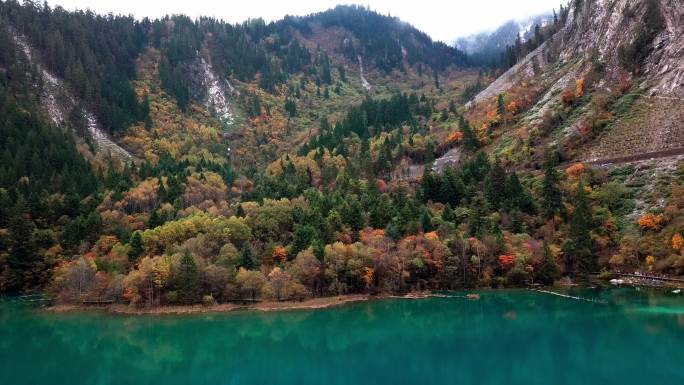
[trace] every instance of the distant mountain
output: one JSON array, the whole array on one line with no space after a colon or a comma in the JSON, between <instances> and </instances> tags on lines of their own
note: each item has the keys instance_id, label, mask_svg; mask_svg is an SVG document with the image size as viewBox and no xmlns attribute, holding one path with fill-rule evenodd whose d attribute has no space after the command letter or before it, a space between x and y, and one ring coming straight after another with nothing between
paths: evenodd
<instances>
[{"instance_id":1,"label":"distant mountain","mask_svg":"<svg viewBox=\"0 0 684 385\"><path fill-rule=\"evenodd\" d=\"M523 43L534 35L534 29L536 25L542 27L553 21L553 13L545 13L525 18L508 21L493 31L487 31L457 39L455 43L456 48L471 55L494 54L498 54L505 51L506 47L514 44L519 35Z\"/></svg>"},{"instance_id":2,"label":"distant mountain","mask_svg":"<svg viewBox=\"0 0 684 385\"><path fill-rule=\"evenodd\" d=\"M303 17L288 17L276 24L283 25L290 25L306 36L310 36L323 31L314 27L320 26L329 31L335 30L338 34L324 40L333 41L333 46L322 47L341 52L345 56L354 60L361 54L377 68L386 71L400 68L407 64L411 66L422 63L436 70L443 70L450 65L465 65L467 61L466 55L461 51L441 42L433 41L428 35L396 17L382 15L362 6L340 6L333 9Z\"/></svg>"}]
</instances>

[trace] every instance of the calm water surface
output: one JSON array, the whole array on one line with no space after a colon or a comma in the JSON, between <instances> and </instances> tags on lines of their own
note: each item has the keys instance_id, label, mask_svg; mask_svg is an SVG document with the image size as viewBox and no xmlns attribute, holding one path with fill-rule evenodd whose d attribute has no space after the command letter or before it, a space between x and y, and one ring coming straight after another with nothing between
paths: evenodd
<instances>
[{"instance_id":1,"label":"calm water surface","mask_svg":"<svg viewBox=\"0 0 684 385\"><path fill-rule=\"evenodd\" d=\"M247 312L227 314L172 316L122 316L94 312L53 314L8 299L0 300L0 385L156 384L474 384L684 384L684 295L629 289L593 290L576 288L572 294L599 299L608 303L591 303L523 290L481 292L479 302L456 298L436 298L420 300L386 300L352 304L333 309L271 313Z\"/></svg>"}]
</instances>

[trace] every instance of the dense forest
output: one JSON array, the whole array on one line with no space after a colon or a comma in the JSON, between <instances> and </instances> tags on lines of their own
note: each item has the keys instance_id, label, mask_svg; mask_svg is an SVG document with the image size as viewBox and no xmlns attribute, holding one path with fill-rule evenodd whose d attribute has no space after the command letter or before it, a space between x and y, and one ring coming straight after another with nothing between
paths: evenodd
<instances>
[{"instance_id":1,"label":"dense forest","mask_svg":"<svg viewBox=\"0 0 684 385\"><path fill-rule=\"evenodd\" d=\"M522 114L539 96L532 85L500 95L488 111L462 109L460 96L472 82L447 93L437 73L447 79L453 69L477 73L483 63L412 28L397 28L398 20L358 7L341 7L305 17L291 17L269 24L257 19L234 25L216 19L176 16L153 20L75 12L27 2L0 1L0 292L43 291L64 302L113 301L145 306L268 299L283 300L349 293L399 293L418 290L551 284L560 279L618 269L646 267L651 271L673 274L684 273L682 226L684 219L684 169L680 168L668 190L666 211L644 212L634 219L634 192L625 185L625 169L606 170L570 162L566 145L543 145L543 158L523 164L507 154L492 152L492 139L501 132L514 131ZM42 90L35 66L16 46L15 34L25 34L45 65L68 85L75 96L94 110L106 129L136 156L125 160L92 161L93 146L87 134L79 135L73 121L62 125L50 124L40 104ZM201 104L208 97L192 74L205 53L218 74L239 85L240 93L234 100L242 120L225 129ZM362 54L378 80L395 70L416 72L421 89L366 92L348 78L357 56ZM588 102L585 95L598 88L595 76L582 80L553 115L545 116L542 123L553 129ZM537 30L536 38L509 48L499 65L505 69L552 35L567 16L567 7L552 25ZM308 48L302 40L313 37L312 24L343 29L347 37L333 43L336 49ZM276 147L288 141L291 150L273 154L263 163L242 160L230 150L258 153L270 141ZM451 149L462 152L461 163L433 170L433 160ZM406 175L412 166L423 165L420 177L411 181ZM630 90L616 91L617 100Z\"/></svg>"}]
</instances>

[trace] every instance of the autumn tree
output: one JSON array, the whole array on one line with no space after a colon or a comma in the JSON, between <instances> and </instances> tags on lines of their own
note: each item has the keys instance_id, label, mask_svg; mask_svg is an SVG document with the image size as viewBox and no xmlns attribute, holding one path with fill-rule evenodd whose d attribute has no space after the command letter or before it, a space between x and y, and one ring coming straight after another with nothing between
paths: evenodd
<instances>
[{"instance_id":1,"label":"autumn tree","mask_svg":"<svg viewBox=\"0 0 684 385\"><path fill-rule=\"evenodd\" d=\"M288 269L289 273L298 281L305 285L313 292L315 292L321 276L323 266L316 256L312 247L309 247L298 254Z\"/></svg>"},{"instance_id":2,"label":"autumn tree","mask_svg":"<svg viewBox=\"0 0 684 385\"><path fill-rule=\"evenodd\" d=\"M207 292L211 294L212 297L220 301L223 301L224 291L232 276L229 269L223 266L219 266L214 264L210 264L203 269L202 274L202 280Z\"/></svg>"},{"instance_id":3,"label":"autumn tree","mask_svg":"<svg viewBox=\"0 0 684 385\"><path fill-rule=\"evenodd\" d=\"M248 297L251 301L255 301L261 294L263 288L266 283L266 279L261 271L248 270L244 268L240 268L235 278L237 284L243 294L243 298Z\"/></svg>"},{"instance_id":4,"label":"autumn tree","mask_svg":"<svg viewBox=\"0 0 684 385\"><path fill-rule=\"evenodd\" d=\"M288 273L284 271L279 267L274 267L268 275L267 279L270 286L273 292L274 299L281 300L286 299L287 295L286 290L291 282L291 277Z\"/></svg>"}]
</instances>

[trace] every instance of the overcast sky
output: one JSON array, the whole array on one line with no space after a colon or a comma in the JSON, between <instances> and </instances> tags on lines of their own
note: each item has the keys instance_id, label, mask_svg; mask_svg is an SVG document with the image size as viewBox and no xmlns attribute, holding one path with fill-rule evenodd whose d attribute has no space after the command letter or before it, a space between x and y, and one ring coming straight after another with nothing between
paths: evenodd
<instances>
[{"instance_id":1,"label":"overcast sky","mask_svg":"<svg viewBox=\"0 0 684 385\"><path fill-rule=\"evenodd\" d=\"M557 7L568 0L449 0L445 1L429 0L362 0L358 1L342 0L221 0L217 1L203 0L169 0L161 1L139 0L54 0L48 2L51 6L60 5L67 9L90 9L99 13L131 14L139 18L146 16L151 17L182 13L192 17L205 16L212 16L232 22L241 22L247 19L261 17L268 21L277 20L288 14L293 15L302 15L325 10L339 4L355 3L365 5L382 14L390 14L410 23L430 35L433 39L451 43L455 38L495 28L508 20L545 12Z\"/></svg>"}]
</instances>

